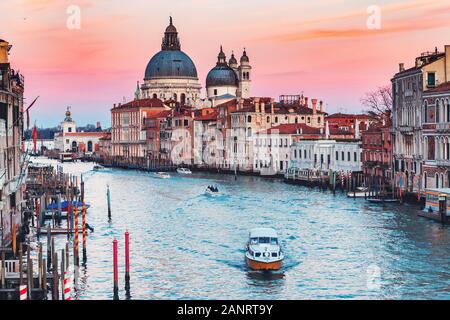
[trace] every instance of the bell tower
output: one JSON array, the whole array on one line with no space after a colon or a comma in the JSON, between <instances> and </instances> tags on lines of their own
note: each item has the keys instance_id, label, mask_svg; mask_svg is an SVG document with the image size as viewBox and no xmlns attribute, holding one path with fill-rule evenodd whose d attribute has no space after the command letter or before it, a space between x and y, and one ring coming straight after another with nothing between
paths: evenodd
<instances>
[{"instance_id":1,"label":"bell tower","mask_svg":"<svg viewBox=\"0 0 450 320\"><path fill-rule=\"evenodd\" d=\"M239 89L240 97L246 99L244 98L249 98L251 95L251 70L252 68L249 62L249 58L247 55L245 47L241 58L240 59L240 65L238 70L239 76Z\"/></svg>"}]
</instances>

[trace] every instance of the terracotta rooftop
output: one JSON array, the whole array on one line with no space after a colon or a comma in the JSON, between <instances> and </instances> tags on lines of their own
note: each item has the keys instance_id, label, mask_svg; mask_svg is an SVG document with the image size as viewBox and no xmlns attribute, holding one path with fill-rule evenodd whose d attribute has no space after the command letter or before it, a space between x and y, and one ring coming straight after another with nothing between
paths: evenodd
<instances>
[{"instance_id":1,"label":"terracotta rooftop","mask_svg":"<svg viewBox=\"0 0 450 320\"><path fill-rule=\"evenodd\" d=\"M124 104L120 105L121 106L116 105L116 108L113 109L124 108L150 108L163 107L164 103L159 99L151 98L147 98L149 99L144 99L134 100Z\"/></svg>"},{"instance_id":2,"label":"terracotta rooftop","mask_svg":"<svg viewBox=\"0 0 450 320\"><path fill-rule=\"evenodd\" d=\"M301 134L321 134L321 130L322 129L318 128L311 127L305 124L297 124L293 123L295 124L282 124L261 132L261 133L274 134L278 133L279 134L300 134L301 130Z\"/></svg>"}]
</instances>

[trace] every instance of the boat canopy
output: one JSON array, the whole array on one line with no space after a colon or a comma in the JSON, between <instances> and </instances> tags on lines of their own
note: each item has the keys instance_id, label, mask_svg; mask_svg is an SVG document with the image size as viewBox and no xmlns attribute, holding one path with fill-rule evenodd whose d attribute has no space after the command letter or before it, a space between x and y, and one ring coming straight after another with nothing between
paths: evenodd
<instances>
[{"instance_id":1,"label":"boat canopy","mask_svg":"<svg viewBox=\"0 0 450 320\"><path fill-rule=\"evenodd\" d=\"M275 230L271 228L255 228L250 230L250 238L261 238L265 237L274 238L278 238L278 236Z\"/></svg>"}]
</instances>

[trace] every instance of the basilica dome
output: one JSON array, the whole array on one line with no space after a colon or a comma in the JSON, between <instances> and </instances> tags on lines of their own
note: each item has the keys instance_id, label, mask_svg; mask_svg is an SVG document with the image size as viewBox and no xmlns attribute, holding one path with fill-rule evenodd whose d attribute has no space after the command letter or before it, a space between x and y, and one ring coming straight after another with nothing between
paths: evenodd
<instances>
[{"instance_id":1,"label":"basilica dome","mask_svg":"<svg viewBox=\"0 0 450 320\"><path fill-rule=\"evenodd\" d=\"M189 56L183 52L178 50L162 50L153 56L149 62L146 68L145 73L145 80L159 79L166 78L187 78L198 79L197 72L196 68L193 62Z\"/></svg>"}]
</instances>

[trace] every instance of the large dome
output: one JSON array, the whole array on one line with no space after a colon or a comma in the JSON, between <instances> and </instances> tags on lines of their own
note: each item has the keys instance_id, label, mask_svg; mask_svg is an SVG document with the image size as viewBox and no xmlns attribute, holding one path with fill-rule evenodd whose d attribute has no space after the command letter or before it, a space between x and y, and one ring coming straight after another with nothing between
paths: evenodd
<instances>
[{"instance_id":1,"label":"large dome","mask_svg":"<svg viewBox=\"0 0 450 320\"><path fill-rule=\"evenodd\" d=\"M198 80L197 71L195 66L193 62L190 57L183 52L178 50L162 50L152 57L148 64L146 68L145 75L145 80L159 79L164 78L189 78Z\"/></svg>"},{"instance_id":2,"label":"large dome","mask_svg":"<svg viewBox=\"0 0 450 320\"><path fill-rule=\"evenodd\" d=\"M239 83L236 75L233 69L226 65L218 65L212 69L208 74L206 80L206 87L225 86L233 86L238 87Z\"/></svg>"}]
</instances>

